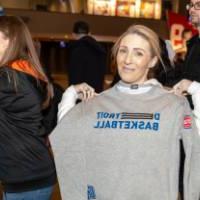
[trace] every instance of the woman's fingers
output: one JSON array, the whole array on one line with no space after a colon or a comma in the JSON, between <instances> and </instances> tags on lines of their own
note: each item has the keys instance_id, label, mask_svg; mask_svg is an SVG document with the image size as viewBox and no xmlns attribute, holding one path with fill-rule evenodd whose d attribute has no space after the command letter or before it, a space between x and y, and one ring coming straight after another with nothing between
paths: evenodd
<instances>
[{"instance_id":1,"label":"woman's fingers","mask_svg":"<svg viewBox=\"0 0 200 200\"><path fill-rule=\"evenodd\" d=\"M192 81L184 79L182 80L175 85L174 84L173 90L175 94L180 95L187 95L188 94L187 91L189 87L192 82Z\"/></svg>"},{"instance_id":2,"label":"woman's fingers","mask_svg":"<svg viewBox=\"0 0 200 200\"><path fill-rule=\"evenodd\" d=\"M76 91L79 95L81 100L86 101L87 101L97 95L95 92L94 88L93 88L86 83L82 83L80 84L74 85L74 87Z\"/></svg>"}]
</instances>

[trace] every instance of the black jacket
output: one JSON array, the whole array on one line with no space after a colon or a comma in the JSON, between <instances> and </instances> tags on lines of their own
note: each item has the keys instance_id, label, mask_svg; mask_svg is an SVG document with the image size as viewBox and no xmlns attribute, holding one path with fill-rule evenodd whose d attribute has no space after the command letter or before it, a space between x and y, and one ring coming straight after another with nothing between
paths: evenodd
<instances>
[{"instance_id":1,"label":"black jacket","mask_svg":"<svg viewBox=\"0 0 200 200\"><path fill-rule=\"evenodd\" d=\"M89 36L85 36L78 40L71 43L69 47L69 64L68 68L69 80L69 84L75 84L85 82L94 87L96 92L101 92L103 89L103 84L106 66L106 53L104 49L96 40Z\"/></svg>"},{"instance_id":2,"label":"black jacket","mask_svg":"<svg viewBox=\"0 0 200 200\"><path fill-rule=\"evenodd\" d=\"M194 80L200 82L200 39L198 35L197 35L193 37L188 41L187 46L188 49L184 65L183 70L183 78L185 78L193 81Z\"/></svg>"},{"instance_id":3,"label":"black jacket","mask_svg":"<svg viewBox=\"0 0 200 200\"><path fill-rule=\"evenodd\" d=\"M45 128L43 124L43 118L41 106L46 94L45 94L44 89L45 83L40 80L38 84L36 78L26 72L17 70L10 67L2 67L0 70L0 181L2 181L6 191L17 191L32 190L38 187L43 187L53 185L55 181L55 169L53 160L45 143L45 139L44 135L46 134Z\"/></svg>"}]
</instances>

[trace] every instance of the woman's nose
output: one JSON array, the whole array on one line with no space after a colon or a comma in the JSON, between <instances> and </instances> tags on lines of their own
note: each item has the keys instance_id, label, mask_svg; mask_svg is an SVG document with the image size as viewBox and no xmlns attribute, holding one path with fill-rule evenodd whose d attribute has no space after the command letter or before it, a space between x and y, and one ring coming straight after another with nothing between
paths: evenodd
<instances>
[{"instance_id":1,"label":"woman's nose","mask_svg":"<svg viewBox=\"0 0 200 200\"><path fill-rule=\"evenodd\" d=\"M130 64L132 61L132 54L130 53L128 53L125 59L125 64Z\"/></svg>"}]
</instances>

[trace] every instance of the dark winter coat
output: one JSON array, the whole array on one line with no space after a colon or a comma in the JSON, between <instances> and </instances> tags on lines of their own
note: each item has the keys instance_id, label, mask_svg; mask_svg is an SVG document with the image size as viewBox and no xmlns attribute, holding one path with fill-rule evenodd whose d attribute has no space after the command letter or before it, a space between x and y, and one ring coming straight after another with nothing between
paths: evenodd
<instances>
[{"instance_id":1,"label":"dark winter coat","mask_svg":"<svg viewBox=\"0 0 200 200\"><path fill-rule=\"evenodd\" d=\"M69 64L68 69L69 81L69 85L74 84L85 82L92 86L95 90L97 92L101 92L103 89L103 84L106 66L106 54L105 50L96 40L89 36L85 36L78 40L71 43L69 47Z\"/></svg>"},{"instance_id":2,"label":"dark winter coat","mask_svg":"<svg viewBox=\"0 0 200 200\"><path fill-rule=\"evenodd\" d=\"M4 190L10 192L20 192L53 185L56 177L54 163L51 155L45 142L46 130L43 121L44 118L42 112L42 103L46 95L45 88L46 83L38 77L30 73L29 66L20 61L14 68L10 66L1 67L0 70L0 180L4 186Z\"/></svg>"},{"instance_id":3,"label":"dark winter coat","mask_svg":"<svg viewBox=\"0 0 200 200\"><path fill-rule=\"evenodd\" d=\"M200 39L198 35L197 35L193 37L188 41L187 46L188 49L184 65L183 72L183 78L200 82Z\"/></svg>"}]
</instances>

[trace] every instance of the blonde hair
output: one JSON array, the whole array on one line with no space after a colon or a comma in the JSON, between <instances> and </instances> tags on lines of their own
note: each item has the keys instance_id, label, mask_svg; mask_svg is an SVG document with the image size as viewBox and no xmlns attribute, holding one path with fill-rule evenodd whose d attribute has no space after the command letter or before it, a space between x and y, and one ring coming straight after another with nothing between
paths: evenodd
<instances>
[{"instance_id":1,"label":"blonde hair","mask_svg":"<svg viewBox=\"0 0 200 200\"><path fill-rule=\"evenodd\" d=\"M23 59L29 61L34 71L41 75L43 79L47 84L47 89L48 93L47 98L48 100L53 95L49 88L50 88L50 84L48 79L42 68L35 48L33 42L30 32L25 24L19 17L11 16L1 16L0 19L0 30L4 35L6 39L9 39L9 42L8 47L4 53L2 58L0 61L0 67L7 66L11 63L19 59ZM46 101L46 105L48 104ZM13 77L15 76L14 74Z\"/></svg>"},{"instance_id":2,"label":"blonde hair","mask_svg":"<svg viewBox=\"0 0 200 200\"><path fill-rule=\"evenodd\" d=\"M145 26L141 25L133 25L129 27L126 32L123 33L118 39L113 47L112 52L112 56L115 67L116 65L116 59L121 42L124 37L130 34L136 34L140 36L148 42L150 46L151 52L150 52L152 57L157 57L158 59L157 63L156 63L157 65L159 60L162 64L165 71L165 66L163 61L161 57L161 51L159 39L158 35L152 30L149 28ZM153 78L156 70L157 70L155 66L154 68L150 68L148 75L148 79L151 78Z\"/></svg>"}]
</instances>

